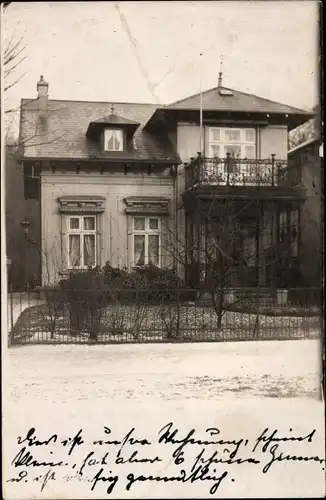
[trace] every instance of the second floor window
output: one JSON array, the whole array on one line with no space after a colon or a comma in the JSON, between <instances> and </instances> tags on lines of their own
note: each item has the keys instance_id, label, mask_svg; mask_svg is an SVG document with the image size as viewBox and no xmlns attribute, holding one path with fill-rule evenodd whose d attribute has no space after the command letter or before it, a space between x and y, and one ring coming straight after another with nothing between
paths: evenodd
<instances>
[{"instance_id":1,"label":"second floor window","mask_svg":"<svg viewBox=\"0 0 326 500\"><path fill-rule=\"evenodd\" d=\"M75 216L69 216L68 221L68 267L71 269L86 269L89 267L94 267L96 264L96 217L87 215L83 216L73 215Z\"/></svg>"},{"instance_id":2,"label":"second floor window","mask_svg":"<svg viewBox=\"0 0 326 500\"><path fill-rule=\"evenodd\" d=\"M228 152L233 158L245 158L252 159L256 158L256 130L253 128L234 128L208 127L208 157L214 157L225 158Z\"/></svg>"},{"instance_id":3,"label":"second floor window","mask_svg":"<svg viewBox=\"0 0 326 500\"><path fill-rule=\"evenodd\" d=\"M107 151L122 151L123 149L123 131L120 129L105 129L104 134L104 150Z\"/></svg>"},{"instance_id":4,"label":"second floor window","mask_svg":"<svg viewBox=\"0 0 326 500\"><path fill-rule=\"evenodd\" d=\"M133 262L135 266L142 266L147 265L160 266L161 230L161 221L159 217L152 217L138 216L133 218Z\"/></svg>"}]
</instances>

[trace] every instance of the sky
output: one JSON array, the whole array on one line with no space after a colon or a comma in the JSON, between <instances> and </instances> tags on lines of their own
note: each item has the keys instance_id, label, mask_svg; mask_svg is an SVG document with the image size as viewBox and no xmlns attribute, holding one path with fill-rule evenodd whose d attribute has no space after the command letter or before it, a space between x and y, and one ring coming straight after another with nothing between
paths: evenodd
<instances>
[{"instance_id":1,"label":"sky","mask_svg":"<svg viewBox=\"0 0 326 500\"><path fill-rule=\"evenodd\" d=\"M9 38L18 39L22 36L26 47L24 54L26 58L16 71L15 77L25 74L17 84L5 93L5 108L18 106L20 99L36 97L36 84L41 74L49 84L49 97L53 99L65 99L116 102L148 102L169 103L200 91L202 74L202 86L204 90L217 85L221 56L223 57L223 82L225 86L305 109L311 109L318 101L318 4L314 0L286 1L242 1L181 2L12 2L2 16L2 47L6 47Z\"/></svg>"}]
</instances>

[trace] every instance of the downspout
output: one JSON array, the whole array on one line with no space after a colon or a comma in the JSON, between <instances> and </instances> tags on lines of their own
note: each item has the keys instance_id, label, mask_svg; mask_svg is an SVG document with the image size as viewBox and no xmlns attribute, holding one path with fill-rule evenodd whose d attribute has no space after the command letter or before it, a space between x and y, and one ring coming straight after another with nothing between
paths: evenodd
<instances>
[{"instance_id":1,"label":"downspout","mask_svg":"<svg viewBox=\"0 0 326 500\"><path fill-rule=\"evenodd\" d=\"M173 169L174 194L175 204L175 215L174 213L175 221L175 236L176 242L175 240L174 245L178 245L178 238L177 240L178 234L179 225L178 216L179 193L178 184L178 165L175 165ZM174 251L174 260L173 264L176 269L178 276L179 274L179 270L178 261L176 257Z\"/></svg>"}]
</instances>

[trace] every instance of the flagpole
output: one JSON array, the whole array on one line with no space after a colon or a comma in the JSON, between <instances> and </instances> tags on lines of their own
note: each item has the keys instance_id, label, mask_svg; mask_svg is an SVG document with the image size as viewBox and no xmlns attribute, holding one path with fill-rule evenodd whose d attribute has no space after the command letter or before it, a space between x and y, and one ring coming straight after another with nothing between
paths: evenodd
<instances>
[{"instance_id":1,"label":"flagpole","mask_svg":"<svg viewBox=\"0 0 326 500\"><path fill-rule=\"evenodd\" d=\"M200 58L201 62L200 67L200 152L203 156L204 151L203 150L203 94L202 96L203 88L203 64L202 53L200 53Z\"/></svg>"}]
</instances>

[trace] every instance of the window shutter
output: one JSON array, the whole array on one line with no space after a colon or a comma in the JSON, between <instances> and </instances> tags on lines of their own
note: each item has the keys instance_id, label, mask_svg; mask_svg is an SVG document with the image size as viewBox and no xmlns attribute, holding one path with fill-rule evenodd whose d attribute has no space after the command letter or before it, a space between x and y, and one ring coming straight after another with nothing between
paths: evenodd
<instances>
[{"instance_id":1,"label":"window shutter","mask_svg":"<svg viewBox=\"0 0 326 500\"><path fill-rule=\"evenodd\" d=\"M24 195L26 200L29 199L34 199L39 200L40 182L41 181L37 178L33 178L29 176L24 176Z\"/></svg>"}]
</instances>

